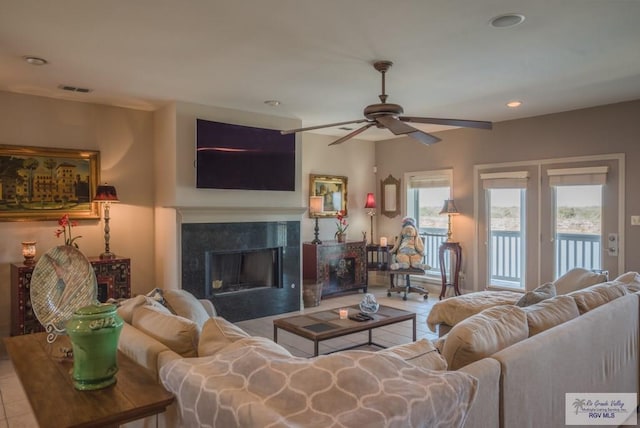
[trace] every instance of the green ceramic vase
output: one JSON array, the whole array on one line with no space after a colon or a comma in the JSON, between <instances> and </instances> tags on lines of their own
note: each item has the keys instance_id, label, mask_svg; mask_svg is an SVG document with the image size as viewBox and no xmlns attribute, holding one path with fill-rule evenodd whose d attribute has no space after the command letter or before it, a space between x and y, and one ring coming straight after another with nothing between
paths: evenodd
<instances>
[{"instance_id":1,"label":"green ceramic vase","mask_svg":"<svg viewBox=\"0 0 640 428\"><path fill-rule=\"evenodd\" d=\"M93 304L78 309L66 325L66 331L72 341L73 355L73 378L75 388L79 390L93 390L105 388L115 383L116 379L115 375L118 371L117 360L117 347L120 334L124 322L117 313L115 305L109 304Z\"/></svg>"}]
</instances>

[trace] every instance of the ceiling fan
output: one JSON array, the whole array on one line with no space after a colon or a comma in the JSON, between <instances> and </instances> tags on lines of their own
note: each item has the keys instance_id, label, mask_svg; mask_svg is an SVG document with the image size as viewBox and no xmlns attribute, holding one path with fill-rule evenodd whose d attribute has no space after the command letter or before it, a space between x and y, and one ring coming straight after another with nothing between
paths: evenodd
<instances>
[{"instance_id":1,"label":"ceiling fan","mask_svg":"<svg viewBox=\"0 0 640 428\"><path fill-rule=\"evenodd\" d=\"M373 104L365 107L364 112L365 118L348 121L281 131L283 135L311 130L366 122L363 126L329 144L333 145L342 143L352 138L373 126L389 129L394 135L407 135L427 145L441 141L441 139L407 124L406 122L420 123L486 129L492 129L492 122L469 120L402 116L404 111L401 105L386 102L388 96L385 92L385 74L393 64L391 61L381 60L373 63L374 68L382 75L382 92L379 96L381 103Z\"/></svg>"}]
</instances>

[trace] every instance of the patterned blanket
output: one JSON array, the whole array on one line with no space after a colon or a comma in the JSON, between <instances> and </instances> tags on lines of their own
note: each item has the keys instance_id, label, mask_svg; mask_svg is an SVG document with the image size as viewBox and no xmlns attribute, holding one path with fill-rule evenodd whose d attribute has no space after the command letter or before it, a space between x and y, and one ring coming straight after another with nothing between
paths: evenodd
<instances>
[{"instance_id":1,"label":"patterned blanket","mask_svg":"<svg viewBox=\"0 0 640 428\"><path fill-rule=\"evenodd\" d=\"M341 352L308 359L284 355L258 343L252 344L221 351L210 357L179 359L167 364L160 371L161 380L165 387L176 395L180 408L183 425L187 427L368 427L446 427L462 427L476 394L477 379L463 372L439 372L418 368L397 357L362 351Z\"/></svg>"},{"instance_id":2,"label":"patterned blanket","mask_svg":"<svg viewBox=\"0 0 640 428\"><path fill-rule=\"evenodd\" d=\"M488 308L500 305L515 304L524 294L520 292L504 291L480 291L449 298L436 302L430 312L427 318L427 324L431 331L436 332L436 325L441 324L453 326L459 322Z\"/></svg>"}]
</instances>

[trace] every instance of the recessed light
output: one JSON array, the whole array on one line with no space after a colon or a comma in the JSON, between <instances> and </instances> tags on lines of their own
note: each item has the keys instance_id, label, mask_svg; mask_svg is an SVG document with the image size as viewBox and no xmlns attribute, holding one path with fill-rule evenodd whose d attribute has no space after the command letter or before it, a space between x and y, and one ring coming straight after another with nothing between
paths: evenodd
<instances>
[{"instance_id":1,"label":"recessed light","mask_svg":"<svg viewBox=\"0 0 640 428\"><path fill-rule=\"evenodd\" d=\"M39 57L29 56L24 56L23 59L26 62L31 65L42 66L40 65L45 65L49 62L48 61L44 59Z\"/></svg>"},{"instance_id":2,"label":"recessed light","mask_svg":"<svg viewBox=\"0 0 640 428\"><path fill-rule=\"evenodd\" d=\"M268 100L264 101L264 103L272 107L275 107L280 105L282 103L278 100Z\"/></svg>"},{"instance_id":3,"label":"recessed light","mask_svg":"<svg viewBox=\"0 0 640 428\"><path fill-rule=\"evenodd\" d=\"M495 28L510 28L516 26L520 24L525 20L525 16L521 14L509 13L501 15L495 17L490 20L490 25Z\"/></svg>"},{"instance_id":4,"label":"recessed light","mask_svg":"<svg viewBox=\"0 0 640 428\"><path fill-rule=\"evenodd\" d=\"M522 102L517 100L513 100L506 103L506 106L510 108L516 108L521 106L522 104Z\"/></svg>"}]
</instances>

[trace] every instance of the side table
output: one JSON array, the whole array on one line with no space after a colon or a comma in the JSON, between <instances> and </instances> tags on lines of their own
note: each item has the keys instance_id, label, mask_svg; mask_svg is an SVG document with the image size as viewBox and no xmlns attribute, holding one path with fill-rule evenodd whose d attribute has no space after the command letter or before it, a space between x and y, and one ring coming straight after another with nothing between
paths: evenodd
<instances>
[{"instance_id":1,"label":"side table","mask_svg":"<svg viewBox=\"0 0 640 428\"><path fill-rule=\"evenodd\" d=\"M52 356L51 348L61 346L60 342L68 336L60 336L53 345L47 344L45 332L4 338L5 345L19 379L26 393L40 428L87 427L118 427L120 424L164 412L174 400L174 396L163 388L149 372L122 353L118 352L118 371L116 384L103 389L92 391L79 391L74 388L71 373L73 363L69 360L57 360Z\"/></svg>"},{"instance_id":2,"label":"side table","mask_svg":"<svg viewBox=\"0 0 640 428\"><path fill-rule=\"evenodd\" d=\"M455 295L461 295L459 288L459 277L462 261L461 245L457 242L444 241L439 248L439 258L442 282L441 292L438 299L441 300L445 297L447 286L453 286ZM451 274L452 278L447 278L447 271L445 261L445 254L449 253L453 255L455 259L451 266Z\"/></svg>"}]
</instances>

